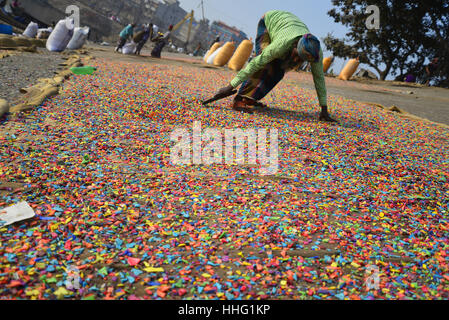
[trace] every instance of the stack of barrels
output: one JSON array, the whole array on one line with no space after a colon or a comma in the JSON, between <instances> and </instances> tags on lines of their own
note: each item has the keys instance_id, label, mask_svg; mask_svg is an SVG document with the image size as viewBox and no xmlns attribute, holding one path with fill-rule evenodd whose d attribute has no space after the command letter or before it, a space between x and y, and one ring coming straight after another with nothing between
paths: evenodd
<instances>
[{"instance_id":1,"label":"stack of barrels","mask_svg":"<svg viewBox=\"0 0 449 320\"><path fill-rule=\"evenodd\" d=\"M253 49L253 43L249 40L244 40L236 50L234 42L228 42L223 45L218 42L214 44L211 48L206 54L204 58L204 62L220 67L227 65L230 69L236 71L240 71L244 66L250 57Z\"/></svg>"}]
</instances>

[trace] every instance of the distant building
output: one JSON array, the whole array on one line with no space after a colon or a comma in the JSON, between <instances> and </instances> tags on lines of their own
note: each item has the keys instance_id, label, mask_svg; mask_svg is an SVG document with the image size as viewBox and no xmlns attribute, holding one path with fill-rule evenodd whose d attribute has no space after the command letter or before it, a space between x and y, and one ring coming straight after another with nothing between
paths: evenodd
<instances>
[{"instance_id":1,"label":"distant building","mask_svg":"<svg viewBox=\"0 0 449 320\"><path fill-rule=\"evenodd\" d=\"M153 8L155 8L154 15L154 19L156 24L164 30L168 29L169 25L175 25L181 21L188 13L180 7L180 4L178 0L164 0L152 4Z\"/></svg>"},{"instance_id":2,"label":"distant building","mask_svg":"<svg viewBox=\"0 0 449 320\"><path fill-rule=\"evenodd\" d=\"M218 35L219 36L221 41L224 42L228 42L233 41L237 45L238 45L243 41L249 38L248 37L243 31L242 31L234 27L231 27L220 21L214 21L211 26L210 29L210 38L213 39Z\"/></svg>"},{"instance_id":3,"label":"distant building","mask_svg":"<svg viewBox=\"0 0 449 320\"><path fill-rule=\"evenodd\" d=\"M173 32L171 40L177 47L181 47L187 49L187 52L193 52L199 44L206 49L207 45L205 39L207 37L209 30L209 20L193 21L190 36L190 40L186 48L190 20L186 20L179 29ZM170 24L174 26L184 19L189 13L180 7L180 2L177 0L166 0L158 1L154 0L150 3L152 10L152 22L160 27L164 33L168 28Z\"/></svg>"},{"instance_id":4,"label":"distant building","mask_svg":"<svg viewBox=\"0 0 449 320\"><path fill-rule=\"evenodd\" d=\"M76 5L80 7L81 19L81 25L91 27L91 40L99 42L112 42L116 41L119 33L127 24L135 22L139 25L151 22L158 26L161 32L165 32L170 24L175 25L184 19L189 12L181 8L179 0L92 0L20 0L21 6L37 20L42 21L42 25L50 25L53 21L57 22L66 16L65 9L70 5ZM219 35L222 41L234 41L237 45L242 41L248 38L246 34L234 27L230 27L222 22L214 22L211 27L209 20L193 21L187 52L194 52L200 44L202 53L207 51L211 42ZM186 21L181 27L172 34L172 41L178 47L185 47L189 28L189 21Z\"/></svg>"}]
</instances>

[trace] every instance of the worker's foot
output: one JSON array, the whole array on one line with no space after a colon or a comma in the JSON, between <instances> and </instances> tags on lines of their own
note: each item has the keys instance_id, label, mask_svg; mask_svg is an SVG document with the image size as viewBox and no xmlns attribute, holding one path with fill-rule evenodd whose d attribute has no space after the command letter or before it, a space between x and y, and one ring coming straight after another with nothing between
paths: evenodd
<instances>
[{"instance_id":1,"label":"worker's foot","mask_svg":"<svg viewBox=\"0 0 449 320\"><path fill-rule=\"evenodd\" d=\"M252 105L257 108L264 109L269 108L266 105L258 101L246 98L243 99L247 99L248 103Z\"/></svg>"},{"instance_id":2,"label":"worker's foot","mask_svg":"<svg viewBox=\"0 0 449 320\"><path fill-rule=\"evenodd\" d=\"M324 114L323 111L320 115L319 120L320 121L332 123L337 123L339 122L335 120L330 117L329 113L325 112Z\"/></svg>"},{"instance_id":3,"label":"worker's foot","mask_svg":"<svg viewBox=\"0 0 449 320\"><path fill-rule=\"evenodd\" d=\"M235 97L235 101L240 101L244 103L248 106L254 107L256 108L263 109L268 108L266 105L254 99L247 97L239 95L238 95Z\"/></svg>"},{"instance_id":4,"label":"worker's foot","mask_svg":"<svg viewBox=\"0 0 449 320\"><path fill-rule=\"evenodd\" d=\"M241 112L249 113L253 113L254 111L254 107L250 105L249 105L242 100L234 100L233 107L232 105L233 110Z\"/></svg>"}]
</instances>

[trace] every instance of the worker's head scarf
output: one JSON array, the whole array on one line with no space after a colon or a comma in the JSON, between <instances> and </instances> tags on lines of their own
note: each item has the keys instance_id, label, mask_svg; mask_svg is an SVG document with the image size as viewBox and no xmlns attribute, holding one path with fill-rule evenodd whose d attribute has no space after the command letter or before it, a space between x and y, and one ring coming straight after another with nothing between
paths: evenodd
<instances>
[{"instance_id":1,"label":"worker's head scarf","mask_svg":"<svg viewBox=\"0 0 449 320\"><path fill-rule=\"evenodd\" d=\"M314 62L318 62L320 58L320 48L321 50L320 42L314 35L310 34L305 34L298 42L297 49L299 55L303 61ZM310 58L307 54L308 53L313 57L312 61Z\"/></svg>"},{"instance_id":2,"label":"worker's head scarf","mask_svg":"<svg viewBox=\"0 0 449 320\"><path fill-rule=\"evenodd\" d=\"M173 27L173 25L170 25L168 29L170 31L172 31Z\"/></svg>"}]
</instances>

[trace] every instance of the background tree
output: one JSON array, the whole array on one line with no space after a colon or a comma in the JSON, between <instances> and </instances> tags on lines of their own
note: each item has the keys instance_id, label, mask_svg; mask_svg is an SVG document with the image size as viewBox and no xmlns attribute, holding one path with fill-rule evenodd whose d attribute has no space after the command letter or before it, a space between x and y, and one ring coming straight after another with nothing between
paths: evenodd
<instances>
[{"instance_id":1,"label":"background tree","mask_svg":"<svg viewBox=\"0 0 449 320\"><path fill-rule=\"evenodd\" d=\"M449 1L445 0L435 1L435 0L422 3L426 8L426 15L423 20L423 24L426 29L426 35L429 45L425 48L429 57L440 57L439 67L436 72L435 79L434 78L436 85L442 86L448 88L449 86Z\"/></svg>"},{"instance_id":2,"label":"background tree","mask_svg":"<svg viewBox=\"0 0 449 320\"><path fill-rule=\"evenodd\" d=\"M400 0L332 0L334 7L328 13L335 21L348 27L349 31L344 39L338 39L329 34L325 40L326 47L337 57L348 58L359 58L360 62L368 65L377 71L381 80L385 80L388 75L397 76L397 80L402 80L405 75L411 73L418 75L424 72L424 64L434 56L438 56L442 59L439 72L439 84L444 83L448 78L448 73L444 74L448 68L448 58L443 59L442 56L449 56L448 45L449 11L449 2L445 0L421 0L415 1ZM366 12L366 8L371 5L376 5L380 10L380 25L378 30L367 28L366 23L369 16Z\"/></svg>"}]
</instances>

